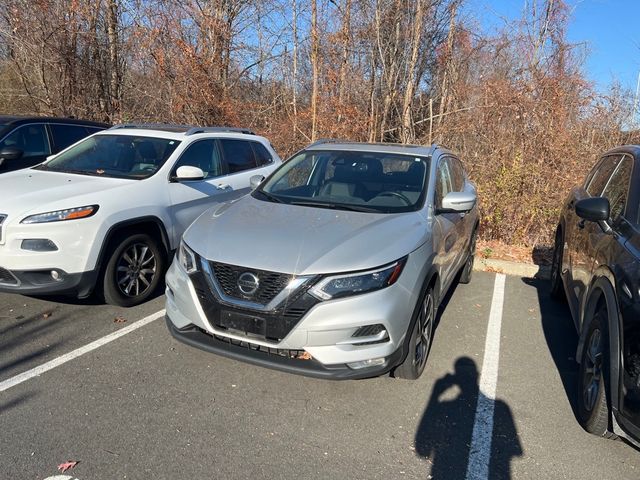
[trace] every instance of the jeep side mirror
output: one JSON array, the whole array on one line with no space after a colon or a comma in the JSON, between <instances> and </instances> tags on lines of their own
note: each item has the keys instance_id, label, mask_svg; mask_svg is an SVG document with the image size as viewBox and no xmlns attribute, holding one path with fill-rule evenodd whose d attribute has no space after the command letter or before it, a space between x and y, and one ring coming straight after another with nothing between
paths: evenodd
<instances>
[{"instance_id":1,"label":"jeep side mirror","mask_svg":"<svg viewBox=\"0 0 640 480\"><path fill-rule=\"evenodd\" d=\"M174 178L178 181L201 180L205 178L205 173L201 168L192 166L185 166L187 165L179 167L176 171L176 174Z\"/></svg>"}]
</instances>

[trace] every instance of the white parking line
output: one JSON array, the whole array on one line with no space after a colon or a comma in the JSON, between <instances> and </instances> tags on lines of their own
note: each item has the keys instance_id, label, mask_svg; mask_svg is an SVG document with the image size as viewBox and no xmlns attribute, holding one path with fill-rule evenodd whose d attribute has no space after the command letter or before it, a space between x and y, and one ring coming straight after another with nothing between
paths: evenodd
<instances>
[{"instance_id":1,"label":"white parking line","mask_svg":"<svg viewBox=\"0 0 640 480\"><path fill-rule=\"evenodd\" d=\"M482 367L473 431L470 448L466 480L487 480L489 476L489 467L491 456L491 449L494 421L495 396L498 376L501 327L506 275L497 273L495 281L490 313L486 336L484 356Z\"/></svg>"},{"instance_id":2,"label":"white parking line","mask_svg":"<svg viewBox=\"0 0 640 480\"><path fill-rule=\"evenodd\" d=\"M86 345L54 359L32 369L0 382L0 393L12 387L44 373L67 362L85 354L111 342L164 316L166 310L161 310L112 333L105 336Z\"/></svg>"}]
</instances>

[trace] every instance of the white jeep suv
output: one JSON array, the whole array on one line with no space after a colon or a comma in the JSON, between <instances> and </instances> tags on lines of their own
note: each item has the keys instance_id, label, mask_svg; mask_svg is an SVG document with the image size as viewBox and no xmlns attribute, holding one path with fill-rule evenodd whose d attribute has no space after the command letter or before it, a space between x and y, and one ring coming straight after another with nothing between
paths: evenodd
<instances>
[{"instance_id":1,"label":"white jeep suv","mask_svg":"<svg viewBox=\"0 0 640 480\"><path fill-rule=\"evenodd\" d=\"M0 291L28 294L72 294L84 299L93 292L102 293L107 303L123 306L133 306L148 299L161 281L172 253L177 247L184 231L197 217L214 203L227 201L248 193L252 176L267 176L282 162L267 140L247 130L222 127L198 127L131 125L119 125L82 140L37 166L5 174L0 177Z\"/></svg>"}]
</instances>

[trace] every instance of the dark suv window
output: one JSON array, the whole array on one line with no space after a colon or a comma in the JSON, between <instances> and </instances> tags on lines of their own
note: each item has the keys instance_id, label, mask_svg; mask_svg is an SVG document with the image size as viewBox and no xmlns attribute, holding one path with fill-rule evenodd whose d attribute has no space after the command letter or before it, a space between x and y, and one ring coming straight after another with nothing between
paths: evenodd
<instances>
[{"instance_id":1,"label":"dark suv window","mask_svg":"<svg viewBox=\"0 0 640 480\"><path fill-rule=\"evenodd\" d=\"M610 203L610 218L615 223L624 213L627 201L628 192L632 169L632 161L628 156L624 156L604 189L602 196L608 199Z\"/></svg>"},{"instance_id":2,"label":"dark suv window","mask_svg":"<svg viewBox=\"0 0 640 480\"><path fill-rule=\"evenodd\" d=\"M205 174L205 178L210 178L217 177L224 174L223 165L217 143L215 139L201 140L192 144L184 151L174 168L173 175L180 166L194 166L202 169Z\"/></svg>"},{"instance_id":3,"label":"dark suv window","mask_svg":"<svg viewBox=\"0 0 640 480\"><path fill-rule=\"evenodd\" d=\"M606 157L600 162L591 176L591 178L586 188L587 192L592 196L600 196L603 190L621 158L621 155L611 155Z\"/></svg>"},{"instance_id":4,"label":"dark suv window","mask_svg":"<svg viewBox=\"0 0 640 480\"><path fill-rule=\"evenodd\" d=\"M230 174L254 168L256 168L256 162L252 148L249 142L241 140L229 139L220 139L223 155Z\"/></svg>"},{"instance_id":5,"label":"dark suv window","mask_svg":"<svg viewBox=\"0 0 640 480\"><path fill-rule=\"evenodd\" d=\"M0 149L7 147L14 147L23 151L23 157L44 156L51 154L50 149L44 124L33 124L31 125L25 125L18 128L8 135L0 144Z\"/></svg>"},{"instance_id":6,"label":"dark suv window","mask_svg":"<svg viewBox=\"0 0 640 480\"><path fill-rule=\"evenodd\" d=\"M82 139L90 134L96 132L90 132L86 127L73 125L50 124L50 127L53 139L53 144L54 152L58 152ZM98 132L98 129L94 130Z\"/></svg>"}]
</instances>

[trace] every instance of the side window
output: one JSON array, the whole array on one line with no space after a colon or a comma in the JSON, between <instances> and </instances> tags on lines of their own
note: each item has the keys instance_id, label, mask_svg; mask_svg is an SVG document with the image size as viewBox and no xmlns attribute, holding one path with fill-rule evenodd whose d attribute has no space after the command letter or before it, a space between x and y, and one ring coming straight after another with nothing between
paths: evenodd
<instances>
[{"instance_id":1,"label":"side window","mask_svg":"<svg viewBox=\"0 0 640 480\"><path fill-rule=\"evenodd\" d=\"M633 162L628 156L624 156L618 165L618 167L602 192L602 196L608 199L611 207L610 216L614 223L623 215L626 207L628 191L630 182Z\"/></svg>"},{"instance_id":2,"label":"side window","mask_svg":"<svg viewBox=\"0 0 640 480\"><path fill-rule=\"evenodd\" d=\"M192 144L184 151L175 165L172 174L181 166L191 166L201 168L205 174L205 178L213 178L224 174L223 165L217 143L214 139L196 141Z\"/></svg>"},{"instance_id":3,"label":"side window","mask_svg":"<svg viewBox=\"0 0 640 480\"><path fill-rule=\"evenodd\" d=\"M453 191L459 192L464 190L465 177L464 170L461 163L458 159L453 157L449 157L448 160L452 183Z\"/></svg>"},{"instance_id":4,"label":"side window","mask_svg":"<svg viewBox=\"0 0 640 480\"><path fill-rule=\"evenodd\" d=\"M611 155L606 157L602 160L593 174L586 189L590 196L600 196L603 190L616 167L621 157L620 155Z\"/></svg>"},{"instance_id":5,"label":"side window","mask_svg":"<svg viewBox=\"0 0 640 480\"><path fill-rule=\"evenodd\" d=\"M256 168L256 162L250 142L242 140L228 139L220 139L219 141L221 145L224 159L227 165L229 174L231 174L254 168Z\"/></svg>"},{"instance_id":6,"label":"side window","mask_svg":"<svg viewBox=\"0 0 640 480\"><path fill-rule=\"evenodd\" d=\"M452 185L451 176L449 170L449 165L446 160L442 159L439 163L436 173L436 182L435 203L436 207L442 206L442 201L445 196L452 191Z\"/></svg>"},{"instance_id":7,"label":"side window","mask_svg":"<svg viewBox=\"0 0 640 480\"><path fill-rule=\"evenodd\" d=\"M272 157L268 150L261 143L257 142L250 142L254 150L255 156L257 162L257 166L263 166L268 164L272 162Z\"/></svg>"},{"instance_id":8,"label":"side window","mask_svg":"<svg viewBox=\"0 0 640 480\"><path fill-rule=\"evenodd\" d=\"M51 124L49 125L53 139L53 149L56 153L75 143L88 135L87 129L82 126L63 125Z\"/></svg>"},{"instance_id":9,"label":"side window","mask_svg":"<svg viewBox=\"0 0 640 480\"><path fill-rule=\"evenodd\" d=\"M18 128L7 136L0 144L0 148L11 147L17 148L23 151L23 157L50 155L50 149L45 128L43 124L34 124L22 126Z\"/></svg>"}]
</instances>

